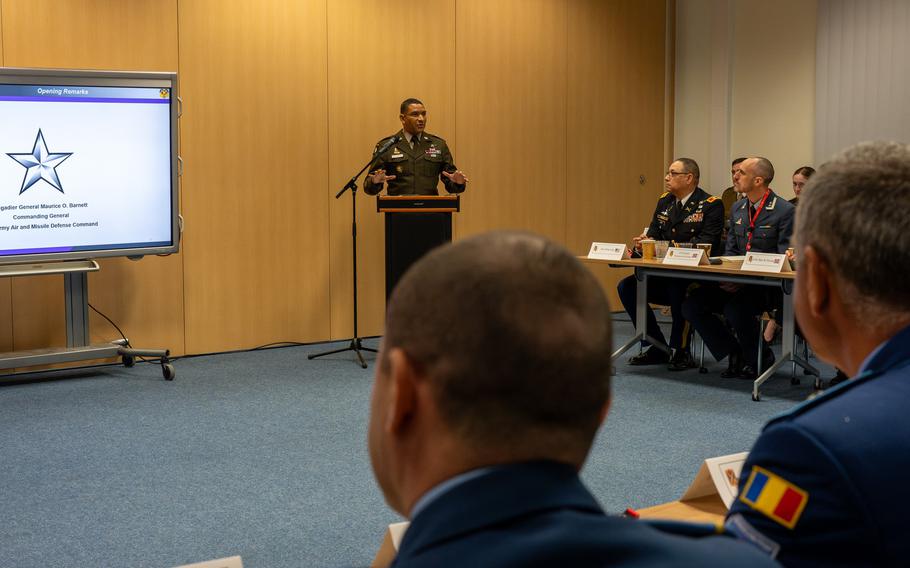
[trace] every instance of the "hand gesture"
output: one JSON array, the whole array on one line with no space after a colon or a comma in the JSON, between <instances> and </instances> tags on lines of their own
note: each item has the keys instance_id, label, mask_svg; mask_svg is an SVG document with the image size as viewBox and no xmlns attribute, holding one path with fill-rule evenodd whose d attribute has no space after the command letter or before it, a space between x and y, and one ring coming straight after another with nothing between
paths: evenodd
<instances>
[{"instance_id":1,"label":"hand gesture","mask_svg":"<svg viewBox=\"0 0 910 568\"><path fill-rule=\"evenodd\" d=\"M384 169L378 169L370 174L370 179L371 183L377 185L381 185L387 181L396 179L395 175L387 176Z\"/></svg>"},{"instance_id":2,"label":"hand gesture","mask_svg":"<svg viewBox=\"0 0 910 568\"><path fill-rule=\"evenodd\" d=\"M448 179L457 185L464 185L469 181L462 171L457 170L453 173L451 173L444 171L441 173Z\"/></svg>"},{"instance_id":3,"label":"hand gesture","mask_svg":"<svg viewBox=\"0 0 910 568\"><path fill-rule=\"evenodd\" d=\"M633 248L637 250L641 248L641 241L647 237L646 233L642 233L642 234L632 238L633 246Z\"/></svg>"}]
</instances>

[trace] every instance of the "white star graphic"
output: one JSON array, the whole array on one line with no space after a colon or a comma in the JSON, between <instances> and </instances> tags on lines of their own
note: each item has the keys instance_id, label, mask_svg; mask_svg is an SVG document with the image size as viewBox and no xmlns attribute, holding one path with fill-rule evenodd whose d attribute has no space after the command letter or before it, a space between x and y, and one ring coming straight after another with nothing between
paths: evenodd
<instances>
[{"instance_id":1,"label":"white star graphic","mask_svg":"<svg viewBox=\"0 0 910 568\"><path fill-rule=\"evenodd\" d=\"M63 190L55 168L73 154L71 153L50 153L45 142L42 131L39 129L32 152L28 153L8 153L6 154L27 169L20 191L20 195L36 183L43 179L63 194Z\"/></svg>"}]
</instances>

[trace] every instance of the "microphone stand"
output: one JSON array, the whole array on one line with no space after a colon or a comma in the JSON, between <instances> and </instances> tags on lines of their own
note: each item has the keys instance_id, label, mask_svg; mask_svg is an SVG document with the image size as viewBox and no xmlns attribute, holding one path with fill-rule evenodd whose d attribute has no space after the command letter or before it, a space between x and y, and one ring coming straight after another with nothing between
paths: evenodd
<instances>
[{"instance_id":1,"label":"microphone stand","mask_svg":"<svg viewBox=\"0 0 910 568\"><path fill-rule=\"evenodd\" d=\"M367 364L360 351L376 352L378 350L362 346L362 340L358 334L358 301L357 292L358 288L357 269L357 232L356 209L357 180L366 170L372 166L380 153L378 151L365 166L347 182L343 188L336 194L335 199L340 198L348 189L352 193L352 240L353 262L353 336L348 347L308 355L309 360L319 357L349 351L354 351L362 368L367 369Z\"/></svg>"}]
</instances>

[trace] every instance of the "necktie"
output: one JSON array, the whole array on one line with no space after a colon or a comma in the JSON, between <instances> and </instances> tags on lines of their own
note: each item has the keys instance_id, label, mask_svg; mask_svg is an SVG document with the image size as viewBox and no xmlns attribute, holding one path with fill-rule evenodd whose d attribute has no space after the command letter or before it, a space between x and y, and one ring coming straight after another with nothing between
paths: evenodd
<instances>
[{"instance_id":1,"label":"necktie","mask_svg":"<svg viewBox=\"0 0 910 568\"><path fill-rule=\"evenodd\" d=\"M416 136L412 136L411 139L411 145L412 149L416 147L419 143L418 137Z\"/></svg>"}]
</instances>

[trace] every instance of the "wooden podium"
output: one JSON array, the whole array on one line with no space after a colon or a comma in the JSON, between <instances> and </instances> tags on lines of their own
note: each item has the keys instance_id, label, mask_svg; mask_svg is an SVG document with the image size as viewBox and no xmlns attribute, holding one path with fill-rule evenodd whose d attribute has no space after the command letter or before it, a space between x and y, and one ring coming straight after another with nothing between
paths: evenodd
<instances>
[{"instance_id":1,"label":"wooden podium","mask_svg":"<svg viewBox=\"0 0 910 568\"><path fill-rule=\"evenodd\" d=\"M385 214L385 251L386 297L387 301L398 281L408 268L431 249L452 241L452 213L460 211L460 195L430 196L408 195L397 196L377 195L377 211Z\"/></svg>"}]
</instances>

